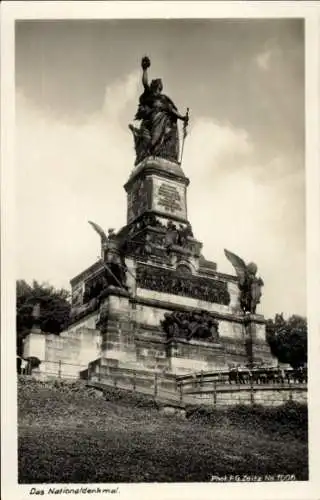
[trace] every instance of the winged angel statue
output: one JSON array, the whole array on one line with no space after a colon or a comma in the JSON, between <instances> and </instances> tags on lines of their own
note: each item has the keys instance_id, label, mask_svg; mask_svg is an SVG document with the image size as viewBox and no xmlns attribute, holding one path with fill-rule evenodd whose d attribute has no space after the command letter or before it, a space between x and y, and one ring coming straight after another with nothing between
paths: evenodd
<instances>
[{"instance_id":1,"label":"winged angel statue","mask_svg":"<svg viewBox=\"0 0 320 500\"><path fill-rule=\"evenodd\" d=\"M260 299L262 294L261 289L264 284L263 280L259 277L256 276L258 268L255 263L246 264L240 257L225 249L224 251L227 258L233 266L239 279L239 288L241 293L240 300L240 306L244 313L250 313L255 314L257 304L260 303Z\"/></svg>"},{"instance_id":2,"label":"winged angel statue","mask_svg":"<svg viewBox=\"0 0 320 500\"><path fill-rule=\"evenodd\" d=\"M101 240L102 257L109 281L111 276L111 280L110 284L124 288L126 288L126 274L127 268L124 257L119 247L119 243L117 239L115 234L114 229L108 229L108 237L104 230L97 224L91 221L88 222L99 235Z\"/></svg>"}]
</instances>

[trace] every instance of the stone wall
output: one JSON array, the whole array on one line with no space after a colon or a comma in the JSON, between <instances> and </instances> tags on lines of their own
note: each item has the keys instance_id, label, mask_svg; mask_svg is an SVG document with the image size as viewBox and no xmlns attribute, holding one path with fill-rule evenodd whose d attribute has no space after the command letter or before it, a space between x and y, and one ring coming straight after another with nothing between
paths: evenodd
<instances>
[{"instance_id":1,"label":"stone wall","mask_svg":"<svg viewBox=\"0 0 320 500\"><path fill-rule=\"evenodd\" d=\"M200 370L208 370L222 368L226 368L232 364L243 364L248 362L245 327L238 314L223 314L219 312L212 314L217 316L220 348L209 342L201 342L194 340L186 342L183 348L181 343L179 348L171 355L170 365L171 369L179 373ZM165 335L162 331L160 324L166 313L171 313L175 308L175 303L179 302L180 297L172 296L170 301L166 300L170 296L163 294L163 301L159 301L158 292L146 291L145 298L140 297L136 299L132 313L132 320L136 334L145 336L144 348L145 358L149 357L153 358L153 340L155 335L159 335L165 341ZM275 363L265 339L265 324L261 321L261 317L257 316L254 324L253 347L253 356L256 361L262 361L271 364ZM198 307L204 305L194 299L185 299L191 305L180 304L176 307L189 311L191 307ZM220 308L227 307L216 304Z\"/></svg>"},{"instance_id":2,"label":"stone wall","mask_svg":"<svg viewBox=\"0 0 320 500\"><path fill-rule=\"evenodd\" d=\"M174 342L172 348L171 369L174 373L179 374L200 371L212 370L221 368L225 368L225 353L222 345L218 344L213 344L206 342L202 342L194 340L186 341L181 340Z\"/></svg>"},{"instance_id":3,"label":"stone wall","mask_svg":"<svg viewBox=\"0 0 320 500\"><path fill-rule=\"evenodd\" d=\"M243 364L248 362L245 328L240 315L221 313L222 309L229 306L214 305L220 308L220 312L212 313L217 317L219 333L219 341L215 344L194 339L190 341L177 341L172 348L168 348L166 334L162 331L161 323L166 313L170 313L177 308L188 311L193 308L199 309L203 304L199 301L192 299L140 289L137 297L133 298L125 294L117 294L111 291L101 304L100 313L100 318L104 318L99 327L102 333L102 355L107 358L116 359L124 366L126 364L149 369L169 369L175 373L186 373L201 370L210 370L222 368L227 368L232 364ZM265 326L257 315L254 325L257 333L254 337L254 353L257 359L271 359L270 350L264 339ZM212 304L207 304L206 310L210 310Z\"/></svg>"},{"instance_id":4,"label":"stone wall","mask_svg":"<svg viewBox=\"0 0 320 500\"><path fill-rule=\"evenodd\" d=\"M33 356L36 357L42 361L45 359L46 341L46 336L40 331L34 331L32 330L28 336L23 340L23 357L26 358Z\"/></svg>"},{"instance_id":5,"label":"stone wall","mask_svg":"<svg viewBox=\"0 0 320 500\"><path fill-rule=\"evenodd\" d=\"M80 328L85 327L83 328L95 329L96 327L96 322L98 318L100 312L96 311L90 314L89 314L83 318L78 321L76 321L66 330L60 335L67 336L73 333L72 332L76 331Z\"/></svg>"},{"instance_id":6,"label":"stone wall","mask_svg":"<svg viewBox=\"0 0 320 500\"><path fill-rule=\"evenodd\" d=\"M120 368L119 364L103 358L99 358L90 364L90 381L149 394L171 401L173 405L180 404L181 406L198 404L219 407L225 407L239 405L251 405L255 404L266 407L279 406L288 402L307 403L307 384L267 385L263 386L259 385L248 386L223 384L216 388L209 388L197 383L193 390L186 390L186 386L181 386L175 375L161 370L147 370ZM88 378L88 374L84 374L84 378Z\"/></svg>"},{"instance_id":7,"label":"stone wall","mask_svg":"<svg viewBox=\"0 0 320 500\"><path fill-rule=\"evenodd\" d=\"M39 372L51 376L58 376L64 378L78 378L81 370L85 369L90 361L99 357L101 350L101 342L100 333L98 330L81 325L77 327L74 326L58 335L31 332L26 339L24 346L24 357L33 356L38 357L41 361ZM91 324L93 318L89 319L83 323Z\"/></svg>"},{"instance_id":8,"label":"stone wall","mask_svg":"<svg viewBox=\"0 0 320 500\"><path fill-rule=\"evenodd\" d=\"M102 340L102 345L101 347L103 356L112 359L116 359L124 363L134 363L136 359L135 330L133 326L132 317L133 311L132 306L129 302L129 295L118 290L119 291L110 292L101 302L99 328L101 332Z\"/></svg>"},{"instance_id":9,"label":"stone wall","mask_svg":"<svg viewBox=\"0 0 320 500\"><path fill-rule=\"evenodd\" d=\"M268 407L275 406L279 406L287 402L292 401L300 403L307 403L307 387L272 387L254 388L239 386L235 388L219 389L215 391L205 391L192 395L193 398L200 403L212 406L223 407L239 404L248 405L256 404Z\"/></svg>"},{"instance_id":10,"label":"stone wall","mask_svg":"<svg viewBox=\"0 0 320 500\"><path fill-rule=\"evenodd\" d=\"M136 353L136 359L137 365L148 369L161 370L165 369L170 370L170 360L167 355L167 346L163 338L159 336L152 335L151 338L143 335L138 335L135 337Z\"/></svg>"},{"instance_id":11,"label":"stone wall","mask_svg":"<svg viewBox=\"0 0 320 500\"><path fill-rule=\"evenodd\" d=\"M151 290L141 288L137 288L137 297L140 298L155 300L161 303L169 303L173 305L193 308L196 309L202 309L209 312L227 313L232 314L233 312L233 306L209 302L204 301L193 298L182 296Z\"/></svg>"},{"instance_id":12,"label":"stone wall","mask_svg":"<svg viewBox=\"0 0 320 500\"><path fill-rule=\"evenodd\" d=\"M93 312L73 324L59 336L45 335L35 332L27 338L25 345L25 355L35 355L45 363L40 369L55 374L70 373L74 376L91 361L101 356L116 360L123 366L151 369L164 369L178 374L219 369L226 369L232 364L244 364L248 362L246 331L241 315L231 312L229 306L206 303L194 299L140 289L138 296L132 297L128 292L109 288L101 302L99 311ZM161 324L165 314L177 310L188 311L202 308L210 312L217 320L219 337L217 342L177 339L169 346L166 333L162 331ZM265 341L265 326L260 317L256 316L252 320L254 358L258 360L272 361L270 350Z\"/></svg>"}]
</instances>

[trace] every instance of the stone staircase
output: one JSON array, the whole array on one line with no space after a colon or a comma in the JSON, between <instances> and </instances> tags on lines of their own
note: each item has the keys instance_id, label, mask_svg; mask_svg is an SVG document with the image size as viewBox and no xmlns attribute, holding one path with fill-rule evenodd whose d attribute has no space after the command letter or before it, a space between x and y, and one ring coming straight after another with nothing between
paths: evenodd
<instances>
[{"instance_id":1,"label":"stone staircase","mask_svg":"<svg viewBox=\"0 0 320 500\"><path fill-rule=\"evenodd\" d=\"M81 371L81 378L86 379L88 387L93 387L101 390L105 387L110 387L143 394L151 397L162 405L167 405L175 407L185 407L186 404L193 404L197 402L196 398L191 395L184 395L183 402L175 374L165 373L163 371L147 370L136 365L130 366L113 359L103 358L99 358L89 364L88 370Z\"/></svg>"}]
</instances>

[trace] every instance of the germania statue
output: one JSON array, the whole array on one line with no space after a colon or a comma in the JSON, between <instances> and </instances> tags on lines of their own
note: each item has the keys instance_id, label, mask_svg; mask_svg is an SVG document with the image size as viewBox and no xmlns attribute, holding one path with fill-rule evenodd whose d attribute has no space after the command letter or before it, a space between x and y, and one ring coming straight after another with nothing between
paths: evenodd
<instances>
[{"instance_id":1,"label":"germania statue","mask_svg":"<svg viewBox=\"0 0 320 500\"><path fill-rule=\"evenodd\" d=\"M186 134L186 127L188 123L188 112L184 116L179 113L176 106L169 97L162 93L163 85L161 79L153 79L149 85L148 76L148 69L151 64L149 57L143 57L141 64L143 72L142 79L144 90L143 94L140 96L138 109L134 119L141 121L140 128L136 128L130 123L129 128L133 132L136 154L136 164L140 163L143 159L149 156L155 156L167 159L175 162L179 162L179 139L177 121L180 120L184 122L184 138Z\"/></svg>"}]
</instances>

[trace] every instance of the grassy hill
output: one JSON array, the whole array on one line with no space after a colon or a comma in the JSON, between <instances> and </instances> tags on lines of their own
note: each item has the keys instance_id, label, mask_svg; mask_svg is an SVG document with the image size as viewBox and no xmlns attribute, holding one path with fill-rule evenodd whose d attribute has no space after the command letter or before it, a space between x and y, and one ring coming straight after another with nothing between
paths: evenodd
<instances>
[{"instance_id":1,"label":"grassy hill","mask_svg":"<svg viewBox=\"0 0 320 500\"><path fill-rule=\"evenodd\" d=\"M297 480L308 480L307 413L305 408L295 406L270 411L259 409L239 408L223 411L190 408L185 419L162 414L152 400L118 390L107 389L103 394L87 388L80 382L69 383L57 381L44 383L20 378L18 392L18 431L19 483L86 483L155 482L210 481L211 476L238 475L259 475L294 474Z\"/></svg>"}]
</instances>

